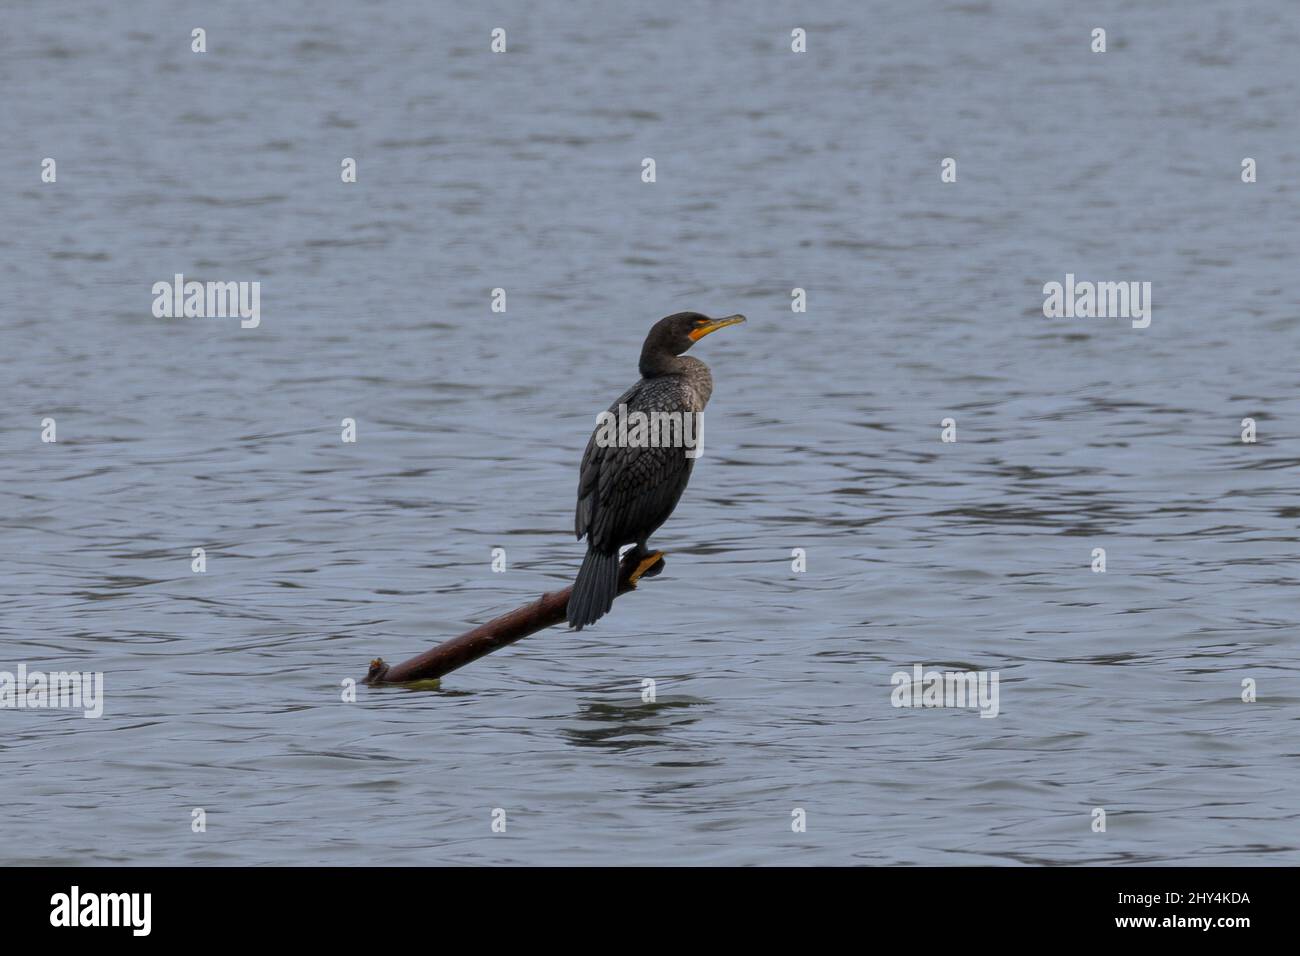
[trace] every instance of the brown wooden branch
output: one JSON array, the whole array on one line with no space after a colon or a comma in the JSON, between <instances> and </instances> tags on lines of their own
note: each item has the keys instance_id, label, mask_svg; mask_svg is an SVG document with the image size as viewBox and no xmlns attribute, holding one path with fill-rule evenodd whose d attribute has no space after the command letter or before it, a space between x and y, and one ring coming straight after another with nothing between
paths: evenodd
<instances>
[{"instance_id":1,"label":"brown wooden branch","mask_svg":"<svg viewBox=\"0 0 1300 956\"><path fill-rule=\"evenodd\" d=\"M373 660L362 683L373 686L403 684L436 679L471 662L536 632L563 622L566 618L566 609L572 590L571 586L561 591L544 594L537 600L507 613L396 665L389 665L380 658ZM623 557L620 567L618 596L634 589L639 578L657 576L665 565L663 553L656 552L639 560L634 550Z\"/></svg>"}]
</instances>

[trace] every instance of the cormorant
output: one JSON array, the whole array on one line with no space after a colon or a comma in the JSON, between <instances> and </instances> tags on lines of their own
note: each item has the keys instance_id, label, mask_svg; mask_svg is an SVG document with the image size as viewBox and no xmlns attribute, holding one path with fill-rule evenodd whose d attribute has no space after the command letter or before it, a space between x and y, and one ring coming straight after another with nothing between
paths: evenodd
<instances>
[{"instance_id":1,"label":"cormorant","mask_svg":"<svg viewBox=\"0 0 1300 956\"><path fill-rule=\"evenodd\" d=\"M695 458L679 440L675 447L655 446L643 440L609 443L610 429L599 424L588 443L581 462L575 524L577 538L587 537L588 548L567 606L567 622L577 630L594 622L610 610L618 588L620 547L634 543L639 554L647 554L647 539L672 513L689 479ZM711 396L713 382L707 365L694 358L682 356L695 342L718 329L746 321L742 314L715 319L692 311L661 318L650 330L640 355L640 380L616 400L605 415L631 421L634 412L699 416ZM625 434L635 437L634 426Z\"/></svg>"}]
</instances>

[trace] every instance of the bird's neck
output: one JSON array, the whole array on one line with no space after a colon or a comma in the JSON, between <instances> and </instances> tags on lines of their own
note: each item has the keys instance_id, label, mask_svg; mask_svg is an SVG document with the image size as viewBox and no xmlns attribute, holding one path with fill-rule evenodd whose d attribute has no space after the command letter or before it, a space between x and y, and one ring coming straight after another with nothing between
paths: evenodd
<instances>
[{"instance_id":1,"label":"bird's neck","mask_svg":"<svg viewBox=\"0 0 1300 956\"><path fill-rule=\"evenodd\" d=\"M690 356L669 356L669 362L653 367L661 370L652 372L647 370L647 363L644 356L641 365L643 380L652 380L675 377L679 379L686 393L690 395L690 406L697 411L702 411L710 399L713 388L713 384L710 370L704 362Z\"/></svg>"},{"instance_id":2,"label":"bird's neck","mask_svg":"<svg viewBox=\"0 0 1300 956\"><path fill-rule=\"evenodd\" d=\"M640 374L647 379L669 375L683 375L689 367L689 361L683 357L660 350L651 350L647 349L642 352L639 365Z\"/></svg>"}]
</instances>

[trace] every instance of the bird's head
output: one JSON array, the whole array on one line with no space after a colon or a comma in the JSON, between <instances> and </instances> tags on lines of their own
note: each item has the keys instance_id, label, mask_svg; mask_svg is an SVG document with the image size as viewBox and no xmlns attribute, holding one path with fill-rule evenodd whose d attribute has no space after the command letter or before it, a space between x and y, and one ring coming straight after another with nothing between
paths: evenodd
<instances>
[{"instance_id":1,"label":"bird's head","mask_svg":"<svg viewBox=\"0 0 1300 956\"><path fill-rule=\"evenodd\" d=\"M663 318L654 325L647 336L643 350L643 358L652 355L678 356L686 352L700 339L719 329L747 321L743 315L733 315L720 318L712 318L696 312L682 312Z\"/></svg>"}]
</instances>

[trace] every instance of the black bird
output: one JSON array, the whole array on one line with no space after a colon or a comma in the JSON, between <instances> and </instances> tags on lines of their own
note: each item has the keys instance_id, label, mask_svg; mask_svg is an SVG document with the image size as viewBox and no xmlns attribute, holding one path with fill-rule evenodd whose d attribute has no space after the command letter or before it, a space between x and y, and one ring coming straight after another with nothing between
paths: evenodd
<instances>
[{"instance_id":1,"label":"black bird","mask_svg":"<svg viewBox=\"0 0 1300 956\"><path fill-rule=\"evenodd\" d=\"M614 402L606 414L628 421L627 441L610 444L611 429L599 424L588 443L581 463L575 523L577 538L587 537L588 548L567 606L567 622L577 630L596 621L610 610L618 588L620 547L634 543L638 554L648 554L647 541L673 511L689 479L695 458L680 440L672 448L661 430L659 447L637 439L633 412L690 414L695 423L712 395L712 377L705 363L683 355L698 340L718 329L746 321L742 314L715 319L693 312L682 312L657 321L647 336L640 357L641 379Z\"/></svg>"}]
</instances>

